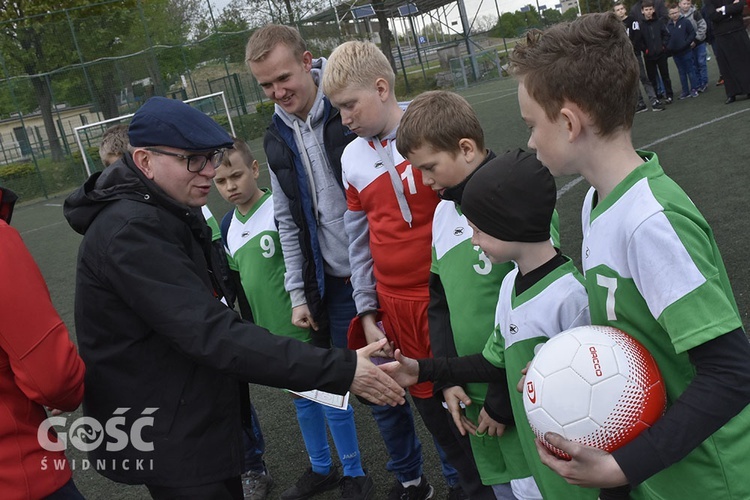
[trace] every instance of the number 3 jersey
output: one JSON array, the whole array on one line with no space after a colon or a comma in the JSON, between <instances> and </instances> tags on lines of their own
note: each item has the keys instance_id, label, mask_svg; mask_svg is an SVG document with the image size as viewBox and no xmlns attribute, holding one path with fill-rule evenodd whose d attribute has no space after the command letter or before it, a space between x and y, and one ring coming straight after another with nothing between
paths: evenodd
<instances>
[{"instance_id":1,"label":"number 3 jersey","mask_svg":"<svg viewBox=\"0 0 750 500\"><path fill-rule=\"evenodd\" d=\"M653 355L663 376L670 405L680 396L697 373L688 356L688 350L742 326L725 268L709 225L683 190L663 172L654 153L638 152L645 162L630 174L601 202L596 202L596 192L592 189L587 193L582 212L582 263L589 300L592 324L609 325L623 330L639 340ZM748 479L750 439L750 405L683 459L648 479L631 493L632 498L683 499L730 498L750 498L750 483Z\"/></svg>"},{"instance_id":2,"label":"number 3 jersey","mask_svg":"<svg viewBox=\"0 0 750 500\"><path fill-rule=\"evenodd\" d=\"M227 233L227 256L231 269L239 272L242 286L252 311L255 323L276 334L296 338L303 341L309 341L309 331L296 327L291 322L291 299L284 287L285 266L278 233L275 221L272 195L270 191L265 190L265 194L244 217L235 207Z\"/></svg>"}]
</instances>

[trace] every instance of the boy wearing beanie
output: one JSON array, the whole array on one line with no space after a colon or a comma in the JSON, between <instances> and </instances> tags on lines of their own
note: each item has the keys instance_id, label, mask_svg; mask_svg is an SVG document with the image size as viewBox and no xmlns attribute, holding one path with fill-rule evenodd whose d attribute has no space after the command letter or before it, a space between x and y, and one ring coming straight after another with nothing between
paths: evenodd
<instances>
[{"instance_id":1,"label":"boy wearing beanie","mask_svg":"<svg viewBox=\"0 0 750 500\"><path fill-rule=\"evenodd\" d=\"M428 312L431 345L435 357L455 357L481 353L494 327L494 312L501 281L515 266L510 262L493 265L479 247L471 242L472 234L460 205L466 184L496 154L485 148L484 134L475 112L464 98L452 92L432 91L423 93L412 101L403 116L397 135L397 148L421 174L423 183L437 193L442 200L436 209L432 225L432 263L430 271L430 304ZM510 480L530 476L530 472L525 464L513 427L501 438L495 434L495 423L483 409L488 387L486 383L460 384L453 380L438 380L435 386L437 394L443 397L461 433L468 434L474 458L483 483L492 486L499 497L502 489L511 490ZM460 402L473 401L463 410Z\"/></svg>"},{"instance_id":2,"label":"boy wearing beanie","mask_svg":"<svg viewBox=\"0 0 750 500\"><path fill-rule=\"evenodd\" d=\"M521 394L516 389L522 370L533 357L536 345L567 329L589 323L587 299L581 276L569 258L561 254L553 245L550 238L550 224L556 200L555 182L549 171L530 154L518 149L492 159L474 173L464 186L461 207L473 234L470 241L480 247L492 264L513 262L516 266L504 276L496 302L494 331L481 352L458 358L442 358L411 360L396 352L397 363L380 366L403 385L425 380L449 380L455 383L490 381L480 423L490 433L506 438L511 429L517 433L523 458L533 478L510 481L515 495L519 499L543 498L548 499L597 498L598 491L572 486L541 464L534 442L534 435L525 416ZM487 417L493 419L490 427L483 424Z\"/></svg>"}]
</instances>

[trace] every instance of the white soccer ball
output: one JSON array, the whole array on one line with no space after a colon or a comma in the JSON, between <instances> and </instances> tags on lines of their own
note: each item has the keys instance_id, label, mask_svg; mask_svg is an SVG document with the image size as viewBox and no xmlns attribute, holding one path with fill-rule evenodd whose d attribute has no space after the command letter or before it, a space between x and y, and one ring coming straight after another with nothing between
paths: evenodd
<instances>
[{"instance_id":1,"label":"white soccer ball","mask_svg":"<svg viewBox=\"0 0 750 500\"><path fill-rule=\"evenodd\" d=\"M666 405L666 392L656 362L646 348L631 336L615 328L600 326L584 326L567 330L552 338L542 345L529 366L525 381L524 406L531 427L541 442L560 457L569 458L565 453L546 442L544 434L551 431L559 434L567 439L610 452L624 445L654 423L664 412Z\"/></svg>"}]
</instances>

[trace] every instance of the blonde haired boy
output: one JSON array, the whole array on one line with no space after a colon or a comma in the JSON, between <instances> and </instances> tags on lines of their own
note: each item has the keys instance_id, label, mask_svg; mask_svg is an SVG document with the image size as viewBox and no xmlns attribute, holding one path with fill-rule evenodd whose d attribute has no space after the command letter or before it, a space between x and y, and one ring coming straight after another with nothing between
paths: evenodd
<instances>
[{"instance_id":1,"label":"blonde haired boy","mask_svg":"<svg viewBox=\"0 0 750 500\"><path fill-rule=\"evenodd\" d=\"M431 356L427 315L429 300L429 278L432 218L439 198L422 183L421 174L396 150L395 137L403 111L395 96L393 71L384 54L373 43L352 41L341 45L331 54L323 80L323 90L340 112L343 123L359 137L347 146L342 156L342 172L348 207L344 220L350 243L349 251L355 300L358 316L349 335L360 327L368 344L387 336L390 342L378 355L392 357L394 346L419 358ZM443 469L450 488L460 484L471 498L495 498L490 489L482 486L466 437L461 437L451 429L451 423L440 402L434 397L432 384L428 382L410 387L414 403L440 451L444 450ZM399 477L390 495L407 494L409 498L430 498L431 492L425 478L412 486ZM416 440L412 425L403 427L404 439ZM394 432L390 425L380 425L384 437ZM378 319L383 322L383 331L377 326Z\"/></svg>"},{"instance_id":2,"label":"blonde haired boy","mask_svg":"<svg viewBox=\"0 0 750 500\"><path fill-rule=\"evenodd\" d=\"M565 440L552 432L545 437L573 458L569 462L558 459L536 444L542 461L570 483L588 487L632 486L631 498L679 498L685 500L713 498L750 498L750 485L746 472L750 467L750 373L747 369L750 351L727 275L710 227L688 196L665 174L655 153L633 149L631 133L639 68L623 26L612 13L586 15L570 23L561 23L542 32L530 32L511 54L511 70L518 81L518 96L522 117L530 129L529 147L536 150L538 159L555 175L581 174L592 186L584 201L582 216L583 233L582 262L592 323L620 328L641 341L655 357L667 388L669 406L664 416L627 445L610 453Z\"/></svg>"}]
</instances>

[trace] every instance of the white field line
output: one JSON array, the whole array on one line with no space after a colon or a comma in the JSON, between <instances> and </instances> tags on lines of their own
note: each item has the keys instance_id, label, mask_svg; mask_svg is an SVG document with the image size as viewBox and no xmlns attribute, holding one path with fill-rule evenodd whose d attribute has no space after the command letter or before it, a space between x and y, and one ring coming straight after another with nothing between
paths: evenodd
<instances>
[{"instance_id":1,"label":"white field line","mask_svg":"<svg viewBox=\"0 0 750 500\"><path fill-rule=\"evenodd\" d=\"M650 148L655 145L677 137L686 133L694 131L728 118L750 111L750 107L727 114L699 124L694 126L658 139L650 143L635 148L641 150ZM557 199L559 199L572 188L583 180L585 179L579 176L566 184L558 190Z\"/></svg>"}]
</instances>

